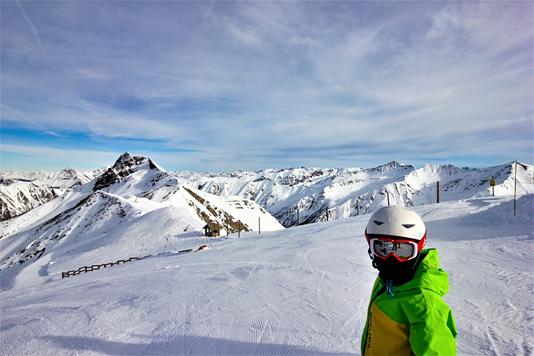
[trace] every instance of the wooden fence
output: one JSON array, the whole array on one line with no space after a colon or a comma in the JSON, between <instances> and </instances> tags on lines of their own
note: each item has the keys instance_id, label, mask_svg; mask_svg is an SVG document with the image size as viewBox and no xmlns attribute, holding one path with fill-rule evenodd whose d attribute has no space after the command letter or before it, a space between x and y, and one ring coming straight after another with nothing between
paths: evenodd
<instances>
[{"instance_id":1,"label":"wooden fence","mask_svg":"<svg viewBox=\"0 0 534 356\"><path fill-rule=\"evenodd\" d=\"M82 273L82 272L86 273L90 271L99 270L102 268L112 267L112 266L126 263L127 262L131 262L135 260L139 260L150 256L146 256L142 257L130 257L129 259L125 260L119 260L115 262L107 263L98 265L86 266L82 267L77 270L68 271L66 272L62 272L62 278L78 275Z\"/></svg>"},{"instance_id":2,"label":"wooden fence","mask_svg":"<svg viewBox=\"0 0 534 356\"><path fill-rule=\"evenodd\" d=\"M66 272L62 272L62 278L78 275L82 273L82 272L86 273L91 271L98 270L116 265L123 264L127 262L131 262L135 260L140 260L144 258L152 256L153 255L147 255L142 257L131 257L125 260L119 260L115 262L107 263L98 265L86 266L82 267L77 270L68 271ZM208 246L203 245L196 249L189 249L178 251L177 250L178 254L185 253L194 252L202 250ZM164 252L160 255L164 256Z\"/></svg>"}]
</instances>

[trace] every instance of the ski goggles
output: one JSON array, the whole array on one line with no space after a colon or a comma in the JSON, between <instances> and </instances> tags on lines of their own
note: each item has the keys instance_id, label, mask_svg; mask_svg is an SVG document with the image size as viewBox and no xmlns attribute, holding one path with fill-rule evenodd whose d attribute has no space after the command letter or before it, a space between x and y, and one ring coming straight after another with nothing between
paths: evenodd
<instances>
[{"instance_id":1,"label":"ski goggles","mask_svg":"<svg viewBox=\"0 0 534 356\"><path fill-rule=\"evenodd\" d=\"M369 242L371 252L376 256L382 259L386 259L393 255L401 262L407 261L416 257L419 251L424 245L424 240L417 242L412 240L398 239L392 239L380 237L381 238L371 238ZM418 247L420 243L422 247Z\"/></svg>"}]
</instances>

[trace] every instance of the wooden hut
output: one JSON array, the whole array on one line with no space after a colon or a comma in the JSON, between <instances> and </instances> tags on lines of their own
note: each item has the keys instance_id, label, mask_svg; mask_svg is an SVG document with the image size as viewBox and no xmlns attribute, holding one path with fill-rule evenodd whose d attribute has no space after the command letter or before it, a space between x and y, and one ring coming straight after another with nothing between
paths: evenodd
<instances>
[{"instance_id":1,"label":"wooden hut","mask_svg":"<svg viewBox=\"0 0 534 356\"><path fill-rule=\"evenodd\" d=\"M204 227L205 232L205 236L212 237L220 236L220 233L221 227L219 224L212 222L208 222Z\"/></svg>"}]
</instances>

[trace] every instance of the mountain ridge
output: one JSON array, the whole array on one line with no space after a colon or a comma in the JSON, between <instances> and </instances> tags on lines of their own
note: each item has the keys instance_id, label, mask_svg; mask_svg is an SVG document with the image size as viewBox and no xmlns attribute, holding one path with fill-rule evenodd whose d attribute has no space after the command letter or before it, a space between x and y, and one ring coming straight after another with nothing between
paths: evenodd
<instances>
[{"instance_id":1,"label":"mountain ridge","mask_svg":"<svg viewBox=\"0 0 534 356\"><path fill-rule=\"evenodd\" d=\"M164 181L166 185L181 185L218 196L236 196L256 202L276 218L286 227L294 225L347 217L374 211L385 203L412 206L437 202L438 194L436 184L440 181L440 201L463 199L490 193L489 180L495 178L497 194L514 194L510 183L514 162L492 167L475 169L450 165L426 165L419 168L393 161L371 168L331 168L303 167L278 169L270 168L259 171L238 171L226 173L167 172L148 157L132 155L126 151L113 165L90 172L78 172L69 168L55 173L27 172L18 176L25 177L41 177L28 182L13 181L13 173L0 175L0 195L1 219L6 220L26 212L63 194L67 191L95 179L93 191L97 191L124 180L140 166L146 165L157 174L150 183L152 187L159 186L158 181ZM519 190L533 194L532 184L533 166L517 163L523 174ZM14 184L18 187L5 188ZM147 185L144 190L151 191Z\"/></svg>"},{"instance_id":2,"label":"mountain ridge","mask_svg":"<svg viewBox=\"0 0 534 356\"><path fill-rule=\"evenodd\" d=\"M464 199L477 196L487 196L491 193L489 181L492 177L496 180L495 192L499 195L513 195L512 175L514 162L498 166L478 169L460 168L450 165L426 165L420 168L393 162L369 169L357 168L301 168L252 172L243 172L227 175L199 175L182 177L182 183L212 194L221 195L232 194L256 201L273 215L286 227L298 224L350 217L363 213L369 213L386 204L412 206L436 203L438 198L437 182L440 181L440 201ZM532 182L533 166L518 163L519 179L518 189L523 193L534 193Z\"/></svg>"}]
</instances>

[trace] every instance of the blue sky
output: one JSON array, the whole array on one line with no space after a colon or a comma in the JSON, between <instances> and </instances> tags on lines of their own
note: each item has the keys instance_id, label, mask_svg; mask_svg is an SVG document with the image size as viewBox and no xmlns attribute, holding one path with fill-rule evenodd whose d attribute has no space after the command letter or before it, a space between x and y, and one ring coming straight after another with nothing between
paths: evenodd
<instances>
[{"instance_id":1,"label":"blue sky","mask_svg":"<svg viewBox=\"0 0 534 356\"><path fill-rule=\"evenodd\" d=\"M221 172L302 166L325 167L373 167L394 160L418 167L427 164L453 164L458 166L487 167L517 160L533 165L533 5L531 1L450 2L396 1L1 1L1 171L57 170L67 167L85 171L112 164L124 152L151 157L165 169Z\"/></svg>"}]
</instances>

